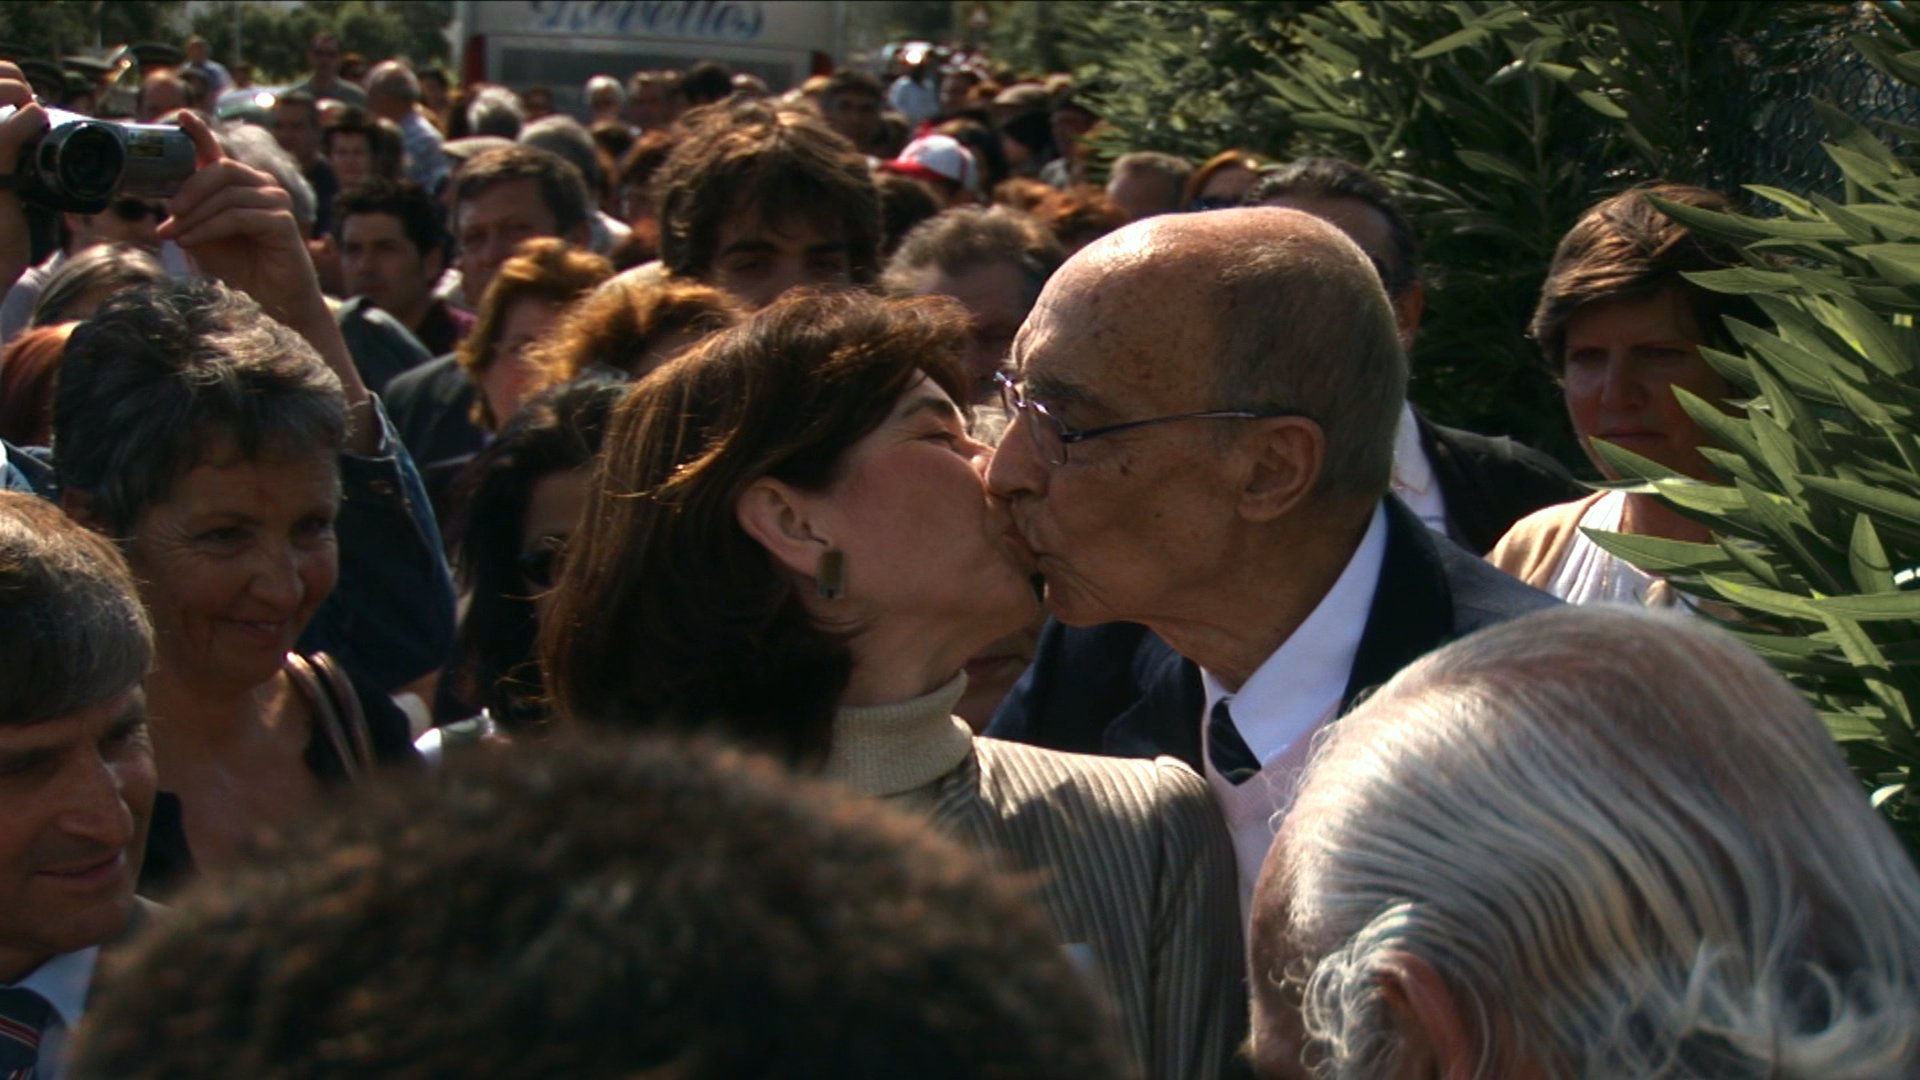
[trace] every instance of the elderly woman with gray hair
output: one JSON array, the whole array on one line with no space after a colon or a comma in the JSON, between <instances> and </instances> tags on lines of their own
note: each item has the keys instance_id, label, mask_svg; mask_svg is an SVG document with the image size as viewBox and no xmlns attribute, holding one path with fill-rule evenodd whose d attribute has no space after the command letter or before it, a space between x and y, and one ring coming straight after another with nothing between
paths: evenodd
<instances>
[{"instance_id":1,"label":"elderly woman with gray hair","mask_svg":"<svg viewBox=\"0 0 1920 1080\"><path fill-rule=\"evenodd\" d=\"M1459 640L1409 668L1328 733L1256 891L1253 932L1254 1054L1265 1076L1898 1078L1920 1075L1920 877L1801 696L1733 638L1683 615L1603 608L1553 608Z\"/></svg>"}]
</instances>

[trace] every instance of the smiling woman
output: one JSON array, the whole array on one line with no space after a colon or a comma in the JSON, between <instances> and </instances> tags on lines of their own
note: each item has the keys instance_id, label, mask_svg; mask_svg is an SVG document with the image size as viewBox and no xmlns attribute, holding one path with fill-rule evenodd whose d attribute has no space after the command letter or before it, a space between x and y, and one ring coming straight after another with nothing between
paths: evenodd
<instances>
[{"instance_id":1,"label":"smiling woman","mask_svg":"<svg viewBox=\"0 0 1920 1080\"><path fill-rule=\"evenodd\" d=\"M194 867L231 863L261 826L285 822L317 801L326 785L356 776L375 761L411 758L406 718L378 691L362 695L328 657L295 654L295 641L339 579L334 523L341 501L339 461L347 439L347 410L338 379L303 338L224 286L163 284L121 293L73 333L63 357L55 404L56 464L66 509L74 518L121 543L154 626L157 660L145 683L163 792L157 804L144 885L163 889Z\"/></svg>"},{"instance_id":2,"label":"smiling woman","mask_svg":"<svg viewBox=\"0 0 1920 1080\"><path fill-rule=\"evenodd\" d=\"M1725 336L1722 319L1752 307L1744 298L1712 292L1689 282L1683 275L1743 264L1740 253L1698 237L1658 210L1648 196L1712 210L1731 209L1728 199L1701 188L1660 183L1622 193L1591 207L1561 242L1547 276L1531 330L1564 392L1570 419L1583 448L1604 477L1618 479L1595 448L1596 442L1615 445L1685 476L1711 480L1715 474L1701 450L1709 438L1681 403L1684 394L1724 409L1733 389L1699 353ZM1487 559L1528 583L1574 603L1601 602L1666 605L1676 598L1664 582L1603 551L1581 532L1582 528L1705 542L1707 529L1666 507L1657 497L1610 491L1538 511L1516 523Z\"/></svg>"}]
</instances>

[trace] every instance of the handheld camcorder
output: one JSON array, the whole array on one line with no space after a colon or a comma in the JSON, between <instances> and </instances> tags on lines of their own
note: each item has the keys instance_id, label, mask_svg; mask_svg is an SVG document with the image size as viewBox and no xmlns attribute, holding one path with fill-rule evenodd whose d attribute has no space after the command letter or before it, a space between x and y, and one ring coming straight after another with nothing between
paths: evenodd
<instances>
[{"instance_id":1,"label":"handheld camcorder","mask_svg":"<svg viewBox=\"0 0 1920 1080\"><path fill-rule=\"evenodd\" d=\"M61 110L47 109L50 126L21 149L13 185L24 200L53 209L78 213L99 213L119 196L155 199L171 197L195 170L195 149L187 133L170 125L128 124L99 120ZM14 106L0 107L0 123L13 114Z\"/></svg>"}]
</instances>

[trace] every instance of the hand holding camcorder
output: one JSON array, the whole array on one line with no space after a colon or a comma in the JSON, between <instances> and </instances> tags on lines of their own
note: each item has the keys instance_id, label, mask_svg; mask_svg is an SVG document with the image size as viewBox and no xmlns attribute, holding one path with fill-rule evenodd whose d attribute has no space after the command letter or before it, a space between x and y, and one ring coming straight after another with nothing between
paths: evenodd
<instances>
[{"instance_id":1,"label":"hand holding camcorder","mask_svg":"<svg viewBox=\"0 0 1920 1080\"><path fill-rule=\"evenodd\" d=\"M195 170L195 147L186 133L171 125L126 124L96 119L56 109L46 109L50 127L22 147L11 186L24 200L56 210L83 213L100 213L118 196L157 199L171 197ZM0 123L14 114L14 106L0 107Z\"/></svg>"}]
</instances>

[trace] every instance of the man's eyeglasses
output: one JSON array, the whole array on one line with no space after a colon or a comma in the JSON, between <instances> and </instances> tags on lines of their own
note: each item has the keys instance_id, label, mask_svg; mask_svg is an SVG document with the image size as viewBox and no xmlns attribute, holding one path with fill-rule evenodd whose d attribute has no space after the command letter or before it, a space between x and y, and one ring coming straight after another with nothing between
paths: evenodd
<instances>
[{"instance_id":1,"label":"man's eyeglasses","mask_svg":"<svg viewBox=\"0 0 1920 1080\"><path fill-rule=\"evenodd\" d=\"M1298 417L1306 414L1284 410L1229 409L1200 411L1134 420L1076 431L1068 428L1041 403L1026 396L1017 381L1003 372L994 375L1008 416L1026 420L1027 430L1040 457L1052 466L1068 465L1070 445L1136 428L1179 421L1200 420L1246 420L1279 417Z\"/></svg>"}]
</instances>

